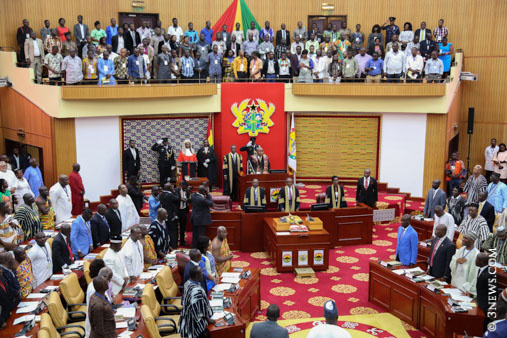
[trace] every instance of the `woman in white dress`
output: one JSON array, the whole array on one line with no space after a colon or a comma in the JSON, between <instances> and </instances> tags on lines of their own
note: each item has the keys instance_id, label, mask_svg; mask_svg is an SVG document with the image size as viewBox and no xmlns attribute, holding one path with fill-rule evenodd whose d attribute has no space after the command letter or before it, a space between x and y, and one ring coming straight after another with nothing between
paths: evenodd
<instances>
[{"instance_id":1,"label":"woman in white dress","mask_svg":"<svg viewBox=\"0 0 507 338\"><path fill-rule=\"evenodd\" d=\"M32 195L33 196L34 195L31 189L27 180L23 176L23 172L20 168L15 171L16 180L14 196L16 197L16 208L23 204L24 203L23 196L28 193Z\"/></svg>"}]
</instances>

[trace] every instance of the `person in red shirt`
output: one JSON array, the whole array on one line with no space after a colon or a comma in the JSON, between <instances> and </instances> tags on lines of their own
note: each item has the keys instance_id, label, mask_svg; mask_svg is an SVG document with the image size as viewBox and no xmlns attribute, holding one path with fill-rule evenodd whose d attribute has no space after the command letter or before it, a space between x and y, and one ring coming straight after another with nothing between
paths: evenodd
<instances>
[{"instance_id":1,"label":"person in red shirt","mask_svg":"<svg viewBox=\"0 0 507 338\"><path fill-rule=\"evenodd\" d=\"M447 184L447 195L449 196L455 186L456 187L461 188L462 179L466 176L466 172L464 162L458 159L458 153L452 153L450 158L445 167L446 180Z\"/></svg>"},{"instance_id":2,"label":"person in red shirt","mask_svg":"<svg viewBox=\"0 0 507 338\"><path fill-rule=\"evenodd\" d=\"M84 196L85 190L83 184L82 179L79 173L80 169L80 164L76 163L73 166L73 170L69 177L69 183L71 188L72 200L72 215L75 216L81 215L83 213L84 203Z\"/></svg>"},{"instance_id":3,"label":"person in red shirt","mask_svg":"<svg viewBox=\"0 0 507 338\"><path fill-rule=\"evenodd\" d=\"M57 28L59 38L60 38L62 42L68 41L67 40L67 39L65 36L65 35L68 31L70 34L70 31L68 27L65 27L65 20L64 18L60 18L58 21L59 25Z\"/></svg>"},{"instance_id":4,"label":"person in red shirt","mask_svg":"<svg viewBox=\"0 0 507 338\"><path fill-rule=\"evenodd\" d=\"M186 139L183 143L182 147L177 159L178 165L180 169L181 175L181 180L188 180L189 178L196 177L197 156L193 148L190 140Z\"/></svg>"}]
</instances>

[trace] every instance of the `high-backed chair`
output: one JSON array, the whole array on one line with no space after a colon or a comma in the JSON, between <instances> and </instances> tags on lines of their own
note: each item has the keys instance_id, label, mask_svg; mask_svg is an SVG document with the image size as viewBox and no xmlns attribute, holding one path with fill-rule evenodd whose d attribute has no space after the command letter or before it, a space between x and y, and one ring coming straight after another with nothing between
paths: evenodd
<instances>
[{"instance_id":1,"label":"high-backed chair","mask_svg":"<svg viewBox=\"0 0 507 338\"><path fill-rule=\"evenodd\" d=\"M64 336L81 336L81 331L72 331L59 333L55 327L51 318L48 313L43 313L41 316L40 327L38 331L37 338L58 338Z\"/></svg>"},{"instance_id":2,"label":"high-backed chair","mask_svg":"<svg viewBox=\"0 0 507 338\"><path fill-rule=\"evenodd\" d=\"M52 244L54 239L53 237L49 238L48 238L46 242L47 242L50 248L52 248Z\"/></svg>"},{"instance_id":3,"label":"high-backed chair","mask_svg":"<svg viewBox=\"0 0 507 338\"><path fill-rule=\"evenodd\" d=\"M149 306L145 305L141 305L141 314L145 325L151 338L158 338L163 337L172 336L176 337L177 332L177 328L175 323L168 320L163 320L164 324L158 324L163 322L161 320L157 320L154 315Z\"/></svg>"},{"instance_id":4,"label":"high-backed chair","mask_svg":"<svg viewBox=\"0 0 507 338\"><path fill-rule=\"evenodd\" d=\"M147 284L143 290L142 297L142 305L146 305L149 306L158 324L163 325L162 321L174 322L175 327L179 321L180 314L166 315L160 316L161 311L166 313L166 311L162 309L167 309L176 313L177 307L171 304L160 304L157 300L154 289L152 284Z\"/></svg>"},{"instance_id":5,"label":"high-backed chair","mask_svg":"<svg viewBox=\"0 0 507 338\"><path fill-rule=\"evenodd\" d=\"M105 254L108 249L107 248L103 250L96 256L96 259L103 259Z\"/></svg>"},{"instance_id":6,"label":"high-backed chair","mask_svg":"<svg viewBox=\"0 0 507 338\"><path fill-rule=\"evenodd\" d=\"M78 277L75 273L71 273L63 279L60 283L60 290L67 304L67 308L71 311L78 312L80 311L86 314L80 319L78 314L72 319L78 320L76 319L85 320L87 310L87 306L85 303L85 294L82 289L79 283Z\"/></svg>"},{"instance_id":7,"label":"high-backed chair","mask_svg":"<svg viewBox=\"0 0 507 338\"><path fill-rule=\"evenodd\" d=\"M231 211L232 209L232 201L230 197L231 196L212 196L213 201L213 205L211 208L212 211Z\"/></svg>"},{"instance_id":8,"label":"high-backed chair","mask_svg":"<svg viewBox=\"0 0 507 338\"><path fill-rule=\"evenodd\" d=\"M184 271L187 264L190 260L190 257L186 254L181 252L177 252L179 253L176 253L176 261L178 265L178 269L182 282L184 279Z\"/></svg>"},{"instance_id":9,"label":"high-backed chair","mask_svg":"<svg viewBox=\"0 0 507 338\"><path fill-rule=\"evenodd\" d=\"M324 193L320 193L316 194L316 203L325 203L326 194Z\"/></svg>"},{"instance_id":10,"label":"high-backed chair","mask_svg":"<svg viewBox=\"0 0 507 338\"><path fill-rule=\"evenodd\" d=\"M158 273L156 277L156 281L163 298L161 304L166 305L171 305L174 307L164 307L164 312L169 314L176 313L180 313L182 308L182 301L181 297L177 297L178 291L179 289L173 278L172 272L170 267L166 266Z\"/></svg>"},{"instance_id":11,"label":"high-backed chair","mask_svg":"<svg viewBox=\"0 0 507 338\"><path fill-rule=\"evenodd\" d=\"M63 305L61 301L60 296L57 292L53 291L49 296L48 305L48 311L52 321L57 330L60 334L64 333L74 332L74 334L68 336L77 337L84 337L85 333L85 321L75 322L70 325L68 325L69 316L76 314L86 317L86 313L79 311L71 312L67 312Z\"/></svg>"},{"instance_id":12,"label":"high-backed chair","mask_svg":"<svg viewBox=\"0 0 507 338\"><path fill-rule=\"evenodd\" d=\"M89 270L90 265L90 261L86 260L83 264L83 269L84 275L86 282L87 286L92 280L92 278L90 276L90 268Z\"/></svg>"}]
</instances>

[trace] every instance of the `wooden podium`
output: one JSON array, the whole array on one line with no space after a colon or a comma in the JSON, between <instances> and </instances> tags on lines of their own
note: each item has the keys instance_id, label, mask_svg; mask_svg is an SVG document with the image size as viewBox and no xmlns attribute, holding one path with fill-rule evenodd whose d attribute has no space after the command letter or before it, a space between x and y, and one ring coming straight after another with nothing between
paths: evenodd
<instances>
[{"instance_id":1,"label":"wooden podium","mask_svg":"<svg viewBox=\"0 0 507 338\"><path fill-rule=\"evenodd\" d=\"M270 202L270 188L280 188L284 186L286 178L291 176L286 173L273 173L271 174L256 174L240 176L238 177L239 183L239 194L240 204L243 205L243 201L245 193L247 188L251 186L253 179L257 178L259 181L259 186L265 189L266 194L267 208L270 209L277 209L277 202Z\"/></svg>"}]
</instances>

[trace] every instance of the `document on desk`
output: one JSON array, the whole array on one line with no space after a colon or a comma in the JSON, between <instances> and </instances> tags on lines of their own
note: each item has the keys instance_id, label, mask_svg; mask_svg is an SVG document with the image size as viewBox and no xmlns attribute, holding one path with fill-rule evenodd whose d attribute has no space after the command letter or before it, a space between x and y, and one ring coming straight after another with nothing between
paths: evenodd
<instances>
[{"instance_id":1,"label":"document on desk","mask_svg":"<svg viewBox=\"0 0 507 338\"><path fill-rule=\"evenodd\" d=\"M29 313L35 310L36 310L37 306L38 306L39 302L22 302L20 303L19 304L16 313Z\"/></svg>"},{"instance_id":2,"label":"document on desk","mask_svg":"<svg viewBox=\"0 0 507 338\"><path fill-rule=\"evenodd\" d=\"M116 329L127 328L128 328L128 323L126 322L116 322Z\"/></svg>"},{"instance_id":3,"label":"document on desk","mask_svg":"<svg viewBox=\"0 0 507 338\"><path fill-rule=\"evenodd\" d=\"M291 234L290 232L276 232L276 235L279 236L287 236Z\"/></svg>"},{"instance_id":4,"label":"document on desk","mask_svg":"<svg viewBox=\"0 0 507 338\"><path fill-rule=\"evenodd\" d=\"M454 295L459 296L463 294L462 291L456 288L445 288L440 290L445 294L451 295L452 296Z\"/></svg>"},{"instance_id":5,"label":"document on desk","mask_svg":"<svg viewBox=\"0 0 507 338\"><path fill-rule=\"evenodd\" d=\"M393 272L394 273L398 275L404 275L405 273L405 269L395 269L397 270L392 270Z\"/></svg>"},{"instance_id":6,"label":"document on desk","mask_svg":"<svg viewBox=\"0 0 507 338\"><path fill-rule=\"evenodd\" d=\"M451 298L456 301L460 302L464 302L469 303L473 301L473 298L463 295L451 294Z\"/></svg>"},{"instance_id":7,"label":"document on desk","mask_svg":"<svg viewBox=\"0 0 507 338\"><path fill-rule=\"evenodd\" d=\"M211 319L216 320L223 319L221 318L226 317L224 316L230 312L225 311L223 312L215 312L211 318Z\"/></svg>"},{"instance_id":8,"label":"document on desk","mask_svg":"<svg viewBox=\"0 0 507 338\"><path fill-rule=\"evenodd\" d=\"M223 303L223 299L211 299L209 302L211 307L223 307L224 301Z\"/></svg>"},{"instance_id":9,"label":"document on desk","mask_svg":"<svg viewBox=\"0 0 507 338\"><path fill-rule=\"evenodd\" d=\"M151 279L156 276L156 274L159 272L155 271L152 271L148 272L142 272L139 277L142 280L147 280Z\"/></svg>"},{"instance_id":10,"label":"document on desk","mask_svg":"<svg viewBox=\"0 0 507 338\"><path fill-rule=\"evenodd\" d=\"M239 283L240 279L239 277L222 277L221 279L221 283L225 283L234 284Z\"/></svg>"},{"instance_id":11,"label":"document on desk","mask_svg":"<svg viewBox=\"0 0 507 338\"><path fill-rule=\"evenodd\" d=\"M35 315L24 315L14 320L13 325L15 325L29 321L33 320L35 319Z\"/></svg>"},{"instance_id":12,"label":"document on desk","mask_svg":"<svg viewBox=\"0 0 507 338\"><path fill-rule=\"evenodd\" d=\"M32 293L27 296L27 299L40 299L44 298L47 294L45 293Z\"/></svg>"},{"instance_id":13,"label":"document on desk","mask_svg":"<svg viewBox=\"0 0 507 338\"><path fill-rule=\"evenodd\" d=\"M213 290L218 292L228 290L231 286L231 284L229 283L220 283L222 284L215 285L213 289Z\"/></svg>"},{"instance_id":14,"label":"document on desk","mask_svg":"<svg viewBox=\"0 0 507 338\"><path fill-rule=\"evenodd\" d=\"M136 308L134 307L120 307L122 308L118 308L116 311L115 317L117 317L121 316L124 318L134 318L136 313Z\"/></svg>"},{"instance_id":15,"label":"document on desk","mask_svg":"<svg viewBox=\"0 0 507 338\"><path fill-rule=\"evenodd\" d=\"M228 277L239 278L241 274L240 272L223 272L221 276L221 277L225 278L223 277Z\"/></svg>"}]
</instances>

